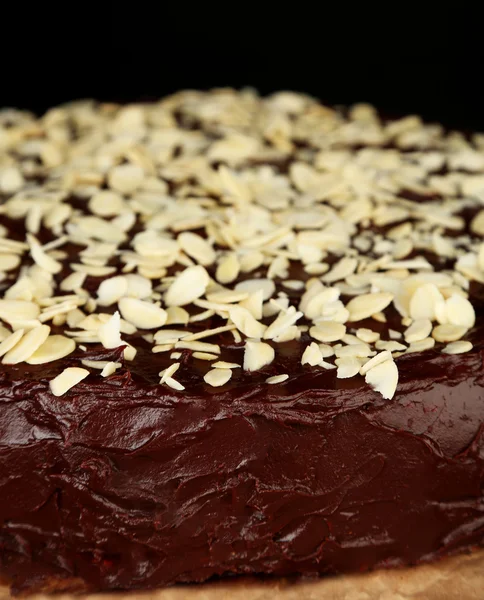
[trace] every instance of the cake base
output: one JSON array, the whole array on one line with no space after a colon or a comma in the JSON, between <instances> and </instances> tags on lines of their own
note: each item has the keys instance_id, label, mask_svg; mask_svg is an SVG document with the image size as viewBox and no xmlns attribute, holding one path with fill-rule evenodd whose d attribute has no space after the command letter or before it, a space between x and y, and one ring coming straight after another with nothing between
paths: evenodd
<instances>
[{"instance_id":1,"label":"cake base","mask_svg":"<svg viewBox=\"0 0 484 600\"><path fill-rule=\"evenodd\" d=\"M345 575L325 578L314 581L292 581L285 579L280 579L264 582L244 578L239 580L192 586L180 586L154 591L123 593L106 593L82 595L60 594L55 596L56 600L120 600L126 597L130 600L340 600L453 600L481 600L484 596L484 549L449 558L436 563L411 568L382 570L363 574ZM7 587L0 587L0 600L8 600L12 598ZM53 596L42 594L29 595L29 600L51 600Z\"/></svg>"}]
</instances>

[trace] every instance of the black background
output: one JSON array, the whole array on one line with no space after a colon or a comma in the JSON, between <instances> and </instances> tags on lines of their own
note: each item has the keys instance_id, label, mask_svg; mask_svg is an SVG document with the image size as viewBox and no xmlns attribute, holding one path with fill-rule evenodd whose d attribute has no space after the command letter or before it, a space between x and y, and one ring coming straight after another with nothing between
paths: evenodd
<instances>
[{"instance_id":1,"label":"black background","mask_svg":"<svg viewBox=\"0 0 484 600\"><path fill-rule=\"evenodd\" d=\"M0 106L19 106L40 112L52 105L75 98L92 97L102 100L126 101L155 98L183 88L237 87L252 86L266 94L282 88L307 92L330 104L348 104L358 101L371 101L388 114L421 113L426 119L441 121L450 126L484 130L484 28L482 10L455 3L448 9L441 7L424 16L424 5L388 4L379 11L366 4L357 11L349 4L337 5L293 3L288 10L279 5L254 4L192 5L186 3L112 2L43 3L38 5L7 3L3 0L0 13Z\"/></svg>"}]
</instances>

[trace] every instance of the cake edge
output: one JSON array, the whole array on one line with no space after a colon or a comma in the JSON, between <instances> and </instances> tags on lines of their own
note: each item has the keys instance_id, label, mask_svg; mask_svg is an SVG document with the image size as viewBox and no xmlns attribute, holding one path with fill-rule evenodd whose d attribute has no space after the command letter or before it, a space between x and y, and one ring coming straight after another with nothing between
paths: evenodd
<instances>
[{"instance_id":1,"label":"cake edge","mask_svg":"<svg viewBox=\"0 0 484 600\"><path fill-rule=\"evenodd\" d=\"M413 599L438 600L482 600L482 592L484 588L484 549L477 549L471 552L443 559L438 562L411 567L380 570L359 574L350 574L327 577L316 580L294 580L279 578L268 581L259 581L254 578L241 578L236 581L211 583L192 585L178 585L174 587L142 592L114 592L87 594L55 593L56 600L275 600L358 600L409 600ZM53 596L46 593L26 594L29 600L52 600ZM8 587L4 585L0 587L0 600L10 600L19 596L12 596Z\"/></svg>"}]
</instances>

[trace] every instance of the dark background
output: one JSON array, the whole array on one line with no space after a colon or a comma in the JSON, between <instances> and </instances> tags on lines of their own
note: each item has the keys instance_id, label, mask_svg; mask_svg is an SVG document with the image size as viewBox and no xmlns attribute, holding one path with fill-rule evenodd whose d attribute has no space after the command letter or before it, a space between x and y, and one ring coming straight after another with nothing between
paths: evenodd
<instances>
[{"instance_id":1,"label":"dark background","mask_svg":"<svg viewBox=\"0 0 484 600\"><path fill-rule=\"evenodd\" d=\"M378 12L365 3L356 11L350 4L337 5L293 3L290 11L275 4L273 10L263 9L267 5L225 4L214 10L209 4L130 2L98 2L14 4L3 0L0 10L0 105L24 107L40 112L57 103L83 97L120 101L156 98L182 88L205 88L224 86L253 86L265 94L282 88L307 92L331 104L348 104L358 101L370 101L391 116L417 112L429 120L439 120L450 126L484 130L484 27L481 8L470 9L465 3L453 3L451 9L440 8L424 16L425 5L389 4Z\"/></svg>"}]
</instances>

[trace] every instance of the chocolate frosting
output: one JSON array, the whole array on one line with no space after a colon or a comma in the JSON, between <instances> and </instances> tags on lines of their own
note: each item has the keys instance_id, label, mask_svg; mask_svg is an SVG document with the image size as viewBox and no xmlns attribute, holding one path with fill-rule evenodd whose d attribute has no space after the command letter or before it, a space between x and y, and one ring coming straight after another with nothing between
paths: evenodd
<instances>
[{"instance_id":1,"label":"chocolate frosting","mask_svg":"<svg viewBox=\"0 0 484 600\"><path fill-rule=\"evenodd\" d=\"M147 588L178 582L201 581L215 575L255 573L277 575L345 572L419 563L475 546L483 542L484 423L482 321L481 317L473 333L475 349L469 354L450 356L433 351L397 358L400 374L399 392L393 401L385 401L359 379L340 380L330 371L300 369L301 344L289 341L264 376L284 365L291 377L281 385L267 386L253 381L253 376L239 370L221 392L201 383L197 376L182 394L151 383L141 360L128 365L107 380L93 374L63 397L53 397L48 388L51 367L5 366L0 377L0 476L1 572L13 580L15 591L36 587L55 577L90 590ZM120 358L120 351L92 352L99 358Z\"/></svg>"}]
</instances>

